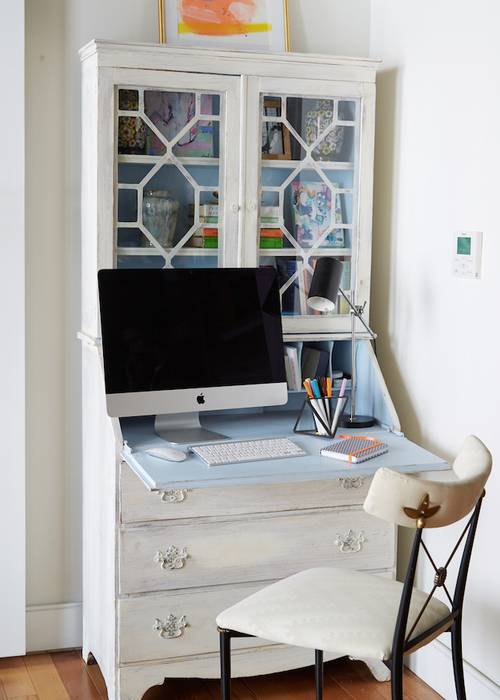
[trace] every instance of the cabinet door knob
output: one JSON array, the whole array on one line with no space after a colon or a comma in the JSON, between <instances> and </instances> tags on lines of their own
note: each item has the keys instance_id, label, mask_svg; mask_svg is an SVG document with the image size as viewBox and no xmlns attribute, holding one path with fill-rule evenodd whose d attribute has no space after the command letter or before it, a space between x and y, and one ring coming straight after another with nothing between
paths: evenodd
<instances>
[{"instance_id":1,"label":"cabinet door knob","mask_svg":"<svg viewBox=\"0 0 500 700\"><path fill-rule=\"evenodd\" d=\"M189 626L186 619L185 614L179 618L172 614L169 614L166 619L162 621L161 619L157 618L154 623L153 629L158 632L160 637L164 639L174 639L183 636L185 628Z\"/></svg>"},{"instance_id":2,"label":"cabinet door knob","mask_svg":"<svg viewBox=\"0 0 500 700\"><path fill-rule=\"evenodd\" d=\"M178 503L182 502L186 499L188 490L186 489L177 489L175 490L163 490L158 492L161 500L164 502L173 503Z\"/></svg>"},{"instance_id":3,"label":"cabinet door knob","mask_svg":"<svg viewBox=\"0 0 500 700\"><path fill-rule=\"evenodd\" d=\"M357 476L355 477L340 477L338 480L341 487L345 489L356 489L360 488L364 485L365 481L365 476Z\"/></svg>"},{"instance_id":4,"label":"cabinet door knob","mask_svg":"<svg viewBox=\"0 0 500 700\"><path fill-rule=\"evenodd\" d=\"M248 203L248 209L251 211L256 211L257 207L257 202L254 200L253 200Z\"/></svg>"},{"instance_id":5,"label":"cabinet door knob","mask_svg":"<svg viewBox=\"0 0 500 700\"><path fill-rule=\"evenodd\" d=\"M240 208L239 204L233 203L230 208L231 208L231 211L236 214L237 213L239 212Z\"/></svg>"},{"instance_id":6,"label":"cabinet door knob","mask_svg":"<svg viewBox=\"0 0 500 700\"><path fill-rule=\"evenodd\" d=\"M160 550L156 552L153 561L159 564L161 568L165 570L167 569L171 570L180 569L184 567L186 561L189 557L186 546L181 549L173 545L169 545L165 552Z\"/></svg>"},{"instance_id":7,"label":"cabinet door knob","mask_svg":"<svg viewBox=\"0 0 500 700\"><path fill-rule=\"evenodd\" d=\"M349 529L345 534L341 535L337 533L336 538L334 543L342 553L350 552L355 553L359 552L363 548L363 544L366 542L366 538L362 530L356 535L352 529Z\"/></svg>"}]
</instances>

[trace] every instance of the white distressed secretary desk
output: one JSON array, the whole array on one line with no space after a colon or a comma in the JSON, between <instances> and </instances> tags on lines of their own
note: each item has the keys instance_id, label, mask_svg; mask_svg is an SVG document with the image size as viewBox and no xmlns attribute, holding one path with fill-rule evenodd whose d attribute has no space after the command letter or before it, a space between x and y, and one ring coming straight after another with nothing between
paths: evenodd
<instances>
[{"instance_id":1,"label":"white distressed secretary desk","mask_svg":"<svg viewBox=\"0 0 500 700\"><path fill-rule=\"evenodd\" d=\"M84 659L96 658L105 677L110 700L139 700L147 689L173 677L218 676L218 638L214 619L218 612L268 582L310 566L333 564L395 575L396 530L364 514L361 506L374 470L383 464L409 471L444 469L446 463L405 439L370 343L359 343L358 411L375 415L380 425L370 431L382 433L391 451L357 470L339 470L334 461L318 457L322 441L308 436L295 437L308 451L308 457L208 469L193 457L181 464L166 464L145 455L142 448L155 442L151 419L113 420L106 415L97 296L97 270L110 267L275 266L279 277L285 339L300 354L317 348L328 361L328 370L350 371L349 314L341 302L335 315L309 315L305 300L315 261L322 255L337 255L344 263L343 287L360 305L370 299L372 179L376 63L366 60L291 54L269 55L92 42L81 50L83 71L82 322L83 381ZM284 410L207 416L206 421L230 436L290 435L302 398L301 392L292 392ZM234 675L260 674L311 664L310 652L246 639L235 641ZM157 230L156 206L170 213L168 230Z\"/></svg>"}]
</instances>

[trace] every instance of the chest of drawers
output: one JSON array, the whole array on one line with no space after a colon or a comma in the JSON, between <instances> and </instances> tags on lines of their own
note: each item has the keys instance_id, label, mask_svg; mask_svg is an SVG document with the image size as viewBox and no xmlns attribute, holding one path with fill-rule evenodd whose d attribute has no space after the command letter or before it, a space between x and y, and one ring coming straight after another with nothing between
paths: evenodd
<instances>
[{"instance_id":1,"label":"chest of drawers","mask_svg":"<svg viewBox=\"0 0 500 700\"><path fill-rule=\"evenodd\" d=\"M104 676L110 700L141 700L147 689L176 677L219 677L218 638L215 621L217 613L266 584L309 567L329 565L355 568L393 577L396 564L396 530L364 512L362 506L375 470L382 465L413 472L447 468L445 463L394 432L382 431L390 452L354 470L319 456L319 444L314 437L293 436L306 449L307 457L236 465L210 469L194 457L174 465L146 456L142 447L155 440L151 422L121 422L106 415L101 362L97 348L84 347L84 377L92 375L92 381L84 382L84 434L92 438L84 441L83 535L84 543L84 659L97 659ZM249 639L236 640L233 667L234 676L258 675L312 664L310 651ZM283 413L226 418L216 416L206 420L209 428L230 435L291 435L294 414Z\"/></svg>"},{"instance_id":2,"label":"chest of drawers","mask_svg":"<svg viewBox=\"0 0 500 700\"><path fill-rule=\"evenodd\" d=\"M327 564L379 571L391 576L394 570L396 534L394 528L365 514L361 506L372 477L341 477L333 480L282 484L148 492L141 481L127 464L122 463L119 474L120 520L118 535L117 648L118 682L122 698L137 700L150 685L161 684L164 678L179 676L218 677L218 645L215 618L218 612L258 589L265 583L310 567ZM309 664L308 650L289 649L252 639L243 639L236 642L235 673L240 676L262 673L262 660L265 654L273 671Z\"/></svg>"}]
</instances>

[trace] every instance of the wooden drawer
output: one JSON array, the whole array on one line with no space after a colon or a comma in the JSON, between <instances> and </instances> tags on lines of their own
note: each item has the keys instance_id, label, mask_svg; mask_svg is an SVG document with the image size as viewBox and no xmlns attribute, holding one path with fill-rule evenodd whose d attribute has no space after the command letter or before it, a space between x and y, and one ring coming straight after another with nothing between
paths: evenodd
<instances>
[{"instance_id":1,"label":"wooden drawer","mask_svg":"<svg viewBox=\"0 0 500 700\"><path fill-rule=\"evenodd\" d=\"M118 608L119 620L119 663L147 661L202 654L218 651L219 641L215 618L221 611L260 589L263 585L224 587L205 591L145 596L140 598L120 599ZM233 640L234 648L263 646L267 643L252 638ZM166 628L170 619L170 626L166 629L162 629L162 625ZM183 618L187 625L183 630ZM169 634L178 636L170 638Z\"/></svg>"},{"instance_id":2,"label":"wooden drawer","mask_svg":"<svg viewBox=\"0 0 500 700\"><path fill-rule=\"evenodd\" d=\"M363 503L371 481L372 476L353 476L322 481L310 481L252 486L215 487L190 490L176 490L157 492L151 492L127 464L123 463L121 467L121 519L123 523L128 523L186 518L268 512L350 505L359 505Z\"/></svg>"},{"instance_id":3,"label":"wooden drawer","mask_svg":"<svg viewBox=\"0 0 500 700\"><path fill-rule=\"evenodd\" d=\"M371 516L359 508L300 511L293 514L279 514L272 516L255 516L226 521L192 522L122 529L120 536L120 591L124 594L266 580L285 577L302 569L317 566L331 565L366 570L391 568L394 564L395 530L393 526Z\"/></svg>"}]
</instances>

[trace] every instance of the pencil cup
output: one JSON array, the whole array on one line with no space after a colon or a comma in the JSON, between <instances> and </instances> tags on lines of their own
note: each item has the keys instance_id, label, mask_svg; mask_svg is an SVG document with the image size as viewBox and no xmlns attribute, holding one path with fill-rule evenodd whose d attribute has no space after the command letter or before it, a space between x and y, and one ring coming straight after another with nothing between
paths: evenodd
<instances>
[{"instance_id":1,"label":"pencil cup","mask_svg":"<svg viewBox=\"0 0 500 700\"><path fill-rule=\"evenodd\" d=\"M306 398L296 422L294 432L313 435L323 437L334 437L338 426L339 420L344 411L348 399L345 395L344 397L334 397L328 398L324 397L315 399ZM306 418L311 427L307 429L301 429L300 425Z\"/></svg>"}]
</instances>

